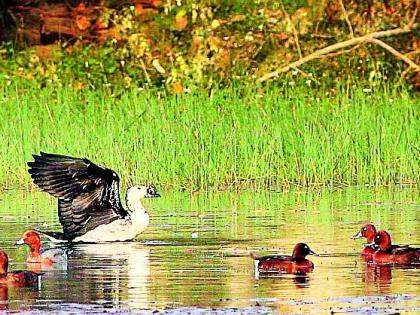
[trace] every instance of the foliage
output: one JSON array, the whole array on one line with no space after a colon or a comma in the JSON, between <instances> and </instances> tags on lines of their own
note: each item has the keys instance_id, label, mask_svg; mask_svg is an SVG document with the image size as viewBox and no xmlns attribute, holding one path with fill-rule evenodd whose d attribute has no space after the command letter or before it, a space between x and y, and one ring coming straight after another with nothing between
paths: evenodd
<instances>
[{"instance_id":1,"label":"foliage","mask_svg":"<svg viewBox=\"0 0 420 315\"><path fill-rule=\"evenodd\" d=\"M5 187L17 184L27 185L31 182L26 169L26 162L31 159L31 155L41 150L77 156L84 156L114 169L120 173L125 183L150 181L174 189L212 189L301 185L306 186L338 186L358 184L380 185L393 184L414 184L419 182L419 149L418 145L420 120L418 100L410 96L406 90L373 90L354 87L351 91L344 86L333 93L325 89L310 89L304 84L262 91L251 86L213 89L209 92L192 89L189 93L174 95L130 88L123 92L91 91L87 90L81 93L76 89L47 87L40 89L15 81L12 85L0 84L1 143L0 148L0 183Z\"/></svg>"},{"instance_id":2,"label":"foliage","mask_svg":"<svg viewBox=\"0 0 420 315\"><path fill-rule=\"evenodd\" d=\"M53 83L63 86L71 84L81 88L97 88L104 85L115 86L166 86L168 90L177 93L191 86L211 87L228 85L235 81L253 82L262 75L298 59L300 54L307 55L315 50L349 38L351 31L356 36L375 31L406 26L417 15L416 1L392 1L391 6L385 1L343 1L346 11L342 10L338 1L243 1L205 0L201 1L181 0L164 0L156 10L146 10L140 5L122 5L117 8L104 9L100 18L93 23L87 24L106 30L107 37L97 42L82 36L74 43L64 42L58 43L46 53L39 48L23 51L17 51L5 45L1 51L6 58L0 65L11 76L22 76L29 79L35 79L43 85ZM356 82L362 80L374 85L386 80L396 82L405 66L380 48L369 45L362 45L339 57L326 59L304 65L298 75L312 83L320 82L334 86L336 81ZM420 45L417 37L413 35L405 35L390 39L390 44L405 53L414 52L410 57L419 59L419 55L414 53ZM353 27L350 31L346 16ZM418 77L412 77L414 83L418 82ZM290 82L290 72L285 79Z\"/></svg>"}]
</instances>

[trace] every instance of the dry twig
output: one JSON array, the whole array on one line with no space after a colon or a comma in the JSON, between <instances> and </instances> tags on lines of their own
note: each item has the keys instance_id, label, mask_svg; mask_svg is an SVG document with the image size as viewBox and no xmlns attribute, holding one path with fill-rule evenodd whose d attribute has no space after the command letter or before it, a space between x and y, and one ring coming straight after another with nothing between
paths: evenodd
<instances>
[{"instance_id":1,"label":"dry twig","mask_svg":"<svg viewBox=\"0 0 420 315\"><path fill-rule=\"evenodd\" d=\"M410 67L416 71L420 71L420 66L418 65L406 56L402 54L395 49L384 42L378 39L374 38L369 38L368 41L376 44L382 47L386 50L393 54L393 55L407 63Z\"/></svg>"},{"instance_id":2,"label":"dry twig","mask_svg":"<svg viewBox=\"0 0 420 315\"><path fill-rule=\"evenodd\" d=\"M302 58L302 54L299 42L299 37L296 29L290 17L290 16L285 9L285 8L282 1L280 1L283 13L284 13L293 31L294 41L295 39L297 49L298 51L299 58Z\"/></svg>"},{"instance_id":3,"label":"dry twig","mask_svg":"<svg viewBox=\"0 0 420 315\"><path fill-rule=\"evenodd\" d=\"M340 5L344 15L345 20L349 28L349 30L351 38L354 38L354 33L351 22L350 22L348 14L345 8L344 4L342 0L339 0Z\"/></svg>"},{"instance_id":4,"label":"dry twig","mask_svg":"<svg viewBox=\"0 0 420 315\"><path fill-rule=\"evenodd\" d=\"M277 71L271 72L266 74L257 80L257 82L263 82L272 78L278 77L280 73L284 73L288 71L293 68L299 67L303 64L313 60L323 58L336 51L351 46L360 44L366 42L372 42L372 39L376 39L405 34L412 32L417 26L415 23L404 28L398 28L390 30L374 32L363 36L357 37L341 42L334 44L318 50L300 59L285 66ZM399 58L402 56L406 59L409 59L397 51L398 55L392 53ZM408 60L401 59L406 62Z\"/></svg>"}]
</instances>

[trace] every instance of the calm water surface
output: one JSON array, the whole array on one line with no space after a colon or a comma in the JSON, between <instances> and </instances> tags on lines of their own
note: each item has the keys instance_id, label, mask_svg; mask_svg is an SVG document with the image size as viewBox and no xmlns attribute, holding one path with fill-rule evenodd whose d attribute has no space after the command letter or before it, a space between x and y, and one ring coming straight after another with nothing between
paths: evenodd
<instances>
[{"instance_id":1,"label":"calm water surface","mask_svg":"<svg viewBox=\"0 0 420 315\"><path fill-rule=\"evenodd\" d=\"M366 222L372 222L379 227L390 231L395 243L407 243L420 246L420 198L418 189L381 190L352 188L343 190L315 192L302 191L255 193L251 192L200 194L191 195L184 193L166 195L158 200L148 200L146 204L152 216L150 228L135 242L125 243L75 246L69 257L67 268L58 268L45 272L40 289L0 289L0 309L25 312L139 312L152 313L157 310L171 314L178 314L188 311L195 313L230 314L278 313L283 314L396 314L420 314L420 269L367 266L359 257L363 240L349 240ZM42 193L32 193L14 190L0 193L0 246L9 253L11 270L27 268L24 262L28 248L13 245L27 228L59 229L55 200ZM255 279L250 252L257 254L278 253L290 254L295 243L307 242L321 256L309 258L316 264L314 272L306 276L283 275L275 277Z\"/></svg>"}]
</instances>

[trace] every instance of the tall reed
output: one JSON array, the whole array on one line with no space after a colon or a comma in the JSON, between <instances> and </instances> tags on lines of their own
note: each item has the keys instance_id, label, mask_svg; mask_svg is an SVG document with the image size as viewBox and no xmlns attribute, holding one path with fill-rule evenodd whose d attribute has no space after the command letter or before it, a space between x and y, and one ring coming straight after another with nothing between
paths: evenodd
<instances>
[{"instance_id":1,"label":"tall reed","mask_svg":"<svg viewBox=\"0 0 420 315\"><path fill-rule=\"evenodd\" d=\"M416 183L419 179L419 149L420 129L419 100L404 91L390 93L386 89L368 94L357 88L351 93L339 92L332 96L297 87L284 90L270 89L261 94L251 87L215 90L210 93L197 91L180 95L166 95L133 89L114 95L108 92L90 91L78 92L70 88L26 88L18 84L0 86L0 184L6 187L13 185L29 186L30 180L25 163L31 159L31 154L43 151L85 157L112 168L120 174L124 184L135 182L151 182L174 189L199 189L253 187L262 188L281 185L328 186L361 184L378 185L401 183Z\"/></svg>"}]
</instances>

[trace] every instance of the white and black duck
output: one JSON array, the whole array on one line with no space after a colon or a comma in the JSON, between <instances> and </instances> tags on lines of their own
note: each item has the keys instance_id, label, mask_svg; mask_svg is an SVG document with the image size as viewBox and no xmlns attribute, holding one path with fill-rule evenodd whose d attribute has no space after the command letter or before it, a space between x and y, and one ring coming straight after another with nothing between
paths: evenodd
<instances>
[{"instance_id":1,"label":"white and black duck","mask_svg":"<svg viewBox=\"0 0 420 315\"><path fill-rule=\"evenodd\" d=\"M29 172L35 184L43 191L47 192L58 199L58 216L64 232L48 232L40 231L53 241L58 242L84 242L95 243L132 240L149 225L149 215L140 200L144 198L160 197L154 185L147 186L133 186L128 189L126 195L127 210L122 206L119 189L119 177L113 170L99 166L85 158L77 158L61 155L41 152L40 155L33 155L34 161L28 162Z\"/></svg>"}]
</instances>

